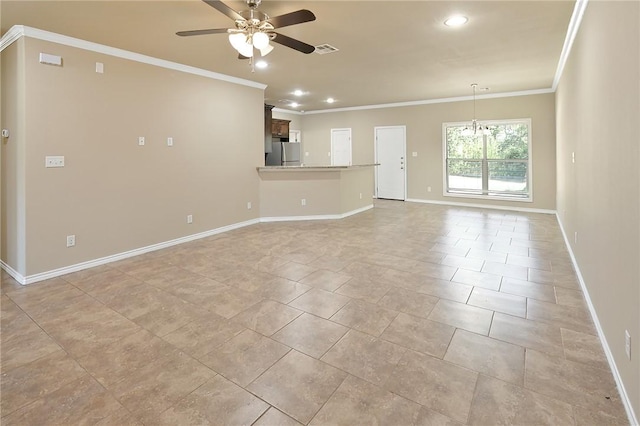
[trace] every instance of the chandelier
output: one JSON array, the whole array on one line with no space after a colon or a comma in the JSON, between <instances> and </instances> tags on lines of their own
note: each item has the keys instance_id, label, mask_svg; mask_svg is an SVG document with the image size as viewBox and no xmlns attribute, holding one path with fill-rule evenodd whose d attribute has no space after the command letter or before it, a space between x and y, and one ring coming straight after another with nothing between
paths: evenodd
<instances>
[{"instance_id":1,"label":"chandelier","mask_svg":"<svg viewBox=\"0 0 640 426\"><path fill-rule=\"evenodd\" d=\"M471 86L473 90L473 118L470 126L466 125L462 132L463 136L471 136L490 135L490 131L488 126L478 123L476 116L476 92L478 84L474 82ZM483 90L489 90L488 89Z\"/></svg>"}]
</instances>

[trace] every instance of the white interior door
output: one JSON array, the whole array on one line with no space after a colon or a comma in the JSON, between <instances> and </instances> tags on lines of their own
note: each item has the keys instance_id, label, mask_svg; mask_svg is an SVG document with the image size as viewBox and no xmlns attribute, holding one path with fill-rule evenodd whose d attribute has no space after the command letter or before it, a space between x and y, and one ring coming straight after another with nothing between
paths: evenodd
<instances>
[{"instance_id":1,"label":"white interior door","mask_svg":"<svg viewBox=\"0 0 640 426\"><path fill-rule=\"evenodd\" d=\"M331 165L338 166L352 165L352 155L351 132L351 128L346 129L331 129Z\"/></svg>"},{"instance_id":2,"label":"white interior door","mask_svg":"<svg viewBox=\"0 0 640 426\"><path fill-rule=\"evenodd\" d=\"M377 198L404 200L406 199L406 130L405 126L396 126L392 127L375 127L375 155L376 161L379 165L376 168L376 194Z\"/></svg>"}]
</instances>

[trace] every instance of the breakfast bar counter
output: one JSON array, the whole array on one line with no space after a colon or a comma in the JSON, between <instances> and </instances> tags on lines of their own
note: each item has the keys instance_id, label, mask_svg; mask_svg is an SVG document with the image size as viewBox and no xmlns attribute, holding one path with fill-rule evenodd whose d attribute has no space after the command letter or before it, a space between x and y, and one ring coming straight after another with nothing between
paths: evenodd
<instances>
[{"instance_id":1,"label":"breakfast bar counter","mask_svg":"<svg viewBox=\"0 0 640 426\"><path fill-rule=\"evenodd\" d=\"M260 208L263 221L325 219L337 219L361 212L373 207L374 173L374 164L362 164L364 165L340 166L274 166L256 167L260 180Z\"/></svg>"}]
</instances>

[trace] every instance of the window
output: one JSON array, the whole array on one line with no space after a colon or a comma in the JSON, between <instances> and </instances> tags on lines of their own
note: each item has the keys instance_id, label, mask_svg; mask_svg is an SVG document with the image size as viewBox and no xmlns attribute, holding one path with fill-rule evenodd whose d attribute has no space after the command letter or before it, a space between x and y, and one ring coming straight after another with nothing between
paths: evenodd
<instances>
[{"instance_id":1,"label":"window","mask_svg":"<svg viewBox=\"0 0 640 426\"><path fill-rule=\"evenodd\" d=\"M466 135L464 130L468 123L443 123L444 157L444 181L445 195L451 196L477 197L526 201L532 201L531 186L531 162L530 119L517 120L482 122L489 130L484 134L479 131L477 135Z\"/></svg>"}]
</instances>

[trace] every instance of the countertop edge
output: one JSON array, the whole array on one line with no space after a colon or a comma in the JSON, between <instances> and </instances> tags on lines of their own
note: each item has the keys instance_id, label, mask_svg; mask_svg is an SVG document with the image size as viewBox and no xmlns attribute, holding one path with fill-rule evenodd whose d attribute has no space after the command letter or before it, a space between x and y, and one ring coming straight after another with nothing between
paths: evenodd
<instances>
[{"instance_id":1,"label":"countertop edge","mask_svg":"<svg viewBox=\"0 0 640 426\"><path fill-rule=\"evenodd\" d=\"M373 167L379 165L379 163L371 163L373 164L368 164L345 166L277 166L266 166L256 167L257 172L273 172L294 171L298 172L313 171L337 171L350 170L369 167Z\"/></svg>"}]
</instances>

